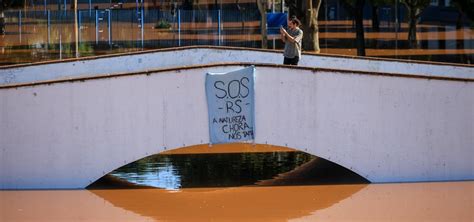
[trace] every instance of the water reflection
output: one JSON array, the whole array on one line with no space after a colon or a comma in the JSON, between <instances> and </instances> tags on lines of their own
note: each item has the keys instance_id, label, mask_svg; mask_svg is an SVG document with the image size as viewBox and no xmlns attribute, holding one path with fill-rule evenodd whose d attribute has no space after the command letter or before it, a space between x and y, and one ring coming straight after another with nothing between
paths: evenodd
<instances>
[{"instance_id":1,"label":"water reflection","mask_svg":"<svg viewBox=\"0 0 474 222\"><path fill-rule=\"evenodd\" d=\"M146 189L122 190L118 193L113 190L92 190L93 193L116 206L157 220L174 221L207 221L211 220L220 221L262 221L266 220L277 221L285 221L310 215L314 212L330 207L362 190L367 185L339 185L337 186L299 186L277 187L246 187L224 188L201 188L183 189L179 192L170 192L158 189Z\"/></svg>"},{"instance_id":2,"label":"water reflection","mask_svg":"<svg viewBox=\"0 0 474 222\"><path fill-rule=\"evenodd\" d=\"M122 167L109 174L135 184L174 190L179 188L202 187L226 187L248 185L253 185L259 181L271 179L281 173L287 172L317 157L305 153L293 151L289 152L242 153L199 154L160 154L147 157Z\"/></svg>"},{"instance_id":3,"label":"water reflection","mask_svg":"<svg viewBox=\"0 0 474 222\"><path fill-rule=\"evenodd\" d=\"M135 184L167 189L168 190L175 190L181 188L181 177L178 173L177 170L165 156L165 161L155 162L147 162L139 164L138 168L144 167L142 168L146 169L142 172L132 172L134 167L130 167L126 169L122 168L111 173L110 175L112 175Z\"/></svg>"}]
</instances>

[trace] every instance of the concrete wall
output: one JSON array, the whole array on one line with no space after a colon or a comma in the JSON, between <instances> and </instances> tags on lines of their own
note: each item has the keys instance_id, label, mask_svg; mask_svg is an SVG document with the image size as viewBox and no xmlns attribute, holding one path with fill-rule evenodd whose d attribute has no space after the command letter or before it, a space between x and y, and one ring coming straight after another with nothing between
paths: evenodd
<instances>
[{"instance_id":1,"label":"concrete wall","mask_svg":"<svg viewBox=\"0 0 474 222\"><path fill-rule=\"evenodd\" d=\"M474 80L443 80L345 72L341 71L316 71L309 69L291 69L286 67L256 66L256 143L292 147L325 158L348 168L373 182L435 181L444 180L474 180ZM165 71L155 73L53 83L0 89L0 189L32 188L82 188L116 168L146 156L170 149L209 142L204 80L206 72L221 72L239 69L243 66L217 65L212 67Z\"/></svg>"},{"instance_id":2,"label":"concrete wall","mask_svg":"<svg viewBox=\"0 0 474 222\"><path fill-rule=\"evenodd\" d=\"M184 47L171 50L158 50L130 55L97 57L92 59L86 59L75 61L42 63L32 66L16 66L0 68L0 85L16 83L25 83L82 76L90 76L134 72L184 66L215 63L234 62L282 64L283 58L281 52L272 51L252 50L237 48L215 47ZM437 64L412 63L401 61L377 60L352 57L307 54L302 56L300 66L343 70L362 71L415 75L436 76L474 79L474 66L460 66Z\"/></svg>"}]
</instances>

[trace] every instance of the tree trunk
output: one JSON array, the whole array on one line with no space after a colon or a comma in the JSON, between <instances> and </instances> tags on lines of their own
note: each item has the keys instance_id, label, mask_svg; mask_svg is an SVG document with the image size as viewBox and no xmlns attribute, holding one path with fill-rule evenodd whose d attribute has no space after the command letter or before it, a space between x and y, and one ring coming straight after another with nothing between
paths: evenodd
<instances>
[{"instance_id":1,"label":"tree trunk","mask_svg":"<svg viewBox=\"0 0 474 222\"><path fill-rule=\"evenodd\" d=\"M378 12L379 14L379 7L375 5L373 5L372 8L372 27L373 31L377 31L376 32L380 31L379 24L380 24L379 19Z\"/></svg>"},{"instance_id":2,"label":"tree trunk","mask_svg":"<svg viewBox=\"0 0 474 222\"><path fill-rule=\"evenodd\" d=\"M318 15L321 4L321 0L315 0L315 4L313 6L313 0L305 0L305 5L306 11L303 27L303 43L304 49L310 51L314 51L318 54L320 52L319 39L318 18Z\"/></svg>"},{"instance_id":3,"label":"tree trunk","mask_svg":"<svg viewBox=\"0 0 474 222\"><path fill-rule=\"evenodd\" d=\"M237 8L239 12L241 23L241 33L243 36L244 32L245 25L244 16L244 9L240 4L239 0L235 0L237 1L235 3Z\"/></svg>"},{"instance_id":4,"label":"tree trunk","mask_svg":"<svg viewBox=\"0 0 474 222\"><path fill-rule=\"evenodd\" d=\"M464 34L464 30L460 30L456 32L456 46L457 50L465 50L465 46L464 41L465 37ZM468 60L466 54L462 53L460 53L460 61L463 63L468 63Z\"/></svg>"},{"instance_id":5,"label":"tree trunk","mask_svg":"<svg viewBox=\"0 0 474 222\"><path fill-rule=\"evenodd\" d=\"M356 34L357 56L364 56L366 55L365 50L365 39L364 35L363 18L363 12L364 0L356 0L355 11Z\"/></svg>"},{"instance_id":6,"label":"tree trunk","mask_svg":"<svg viewBox=\"0 0 474 222\"><path fill-rule=\"evenodd\" d=\"M458 15L456 21L456 29L458 30L462 28L462 20L463 14L461 10L458 10Z\"/></svg>"},{"instance_id":7,"label":"tree trunk","mask_svg":"<svg viewBox=\"0 0 474 222\"><path fill-rule=\"evenodd\" d=\"M268 48L267 44L268 42L267 27L266 8L266 0L257 0L257 4L259 11L261 15L261 29L262 43L262 47L263 49L267 49Z\"/></svg>"},{"instance_id":8,"label":"tree trunk","mask_svg":"<svg viewBox=\"0 0 474 222\"><path fill-rule=\"evenodd\" d=\"M0 2L0 35L5 35L6 33L5 26L4 9L3 2L4 1Z\"/></svg>"},{"instance_id":9,"label":"tree trunk","mask_svg":"<svg viewBox=\"0 0 474 222\"><path fill-rule=\"evenodd\" d=\"M417 19L416 12L419 11L415 8L409 8L408 11L409 17L409 21L408 40L409 48L417 48L418 46L416 34L417 27L416 29Z\"/></svg>"}]
</instances>

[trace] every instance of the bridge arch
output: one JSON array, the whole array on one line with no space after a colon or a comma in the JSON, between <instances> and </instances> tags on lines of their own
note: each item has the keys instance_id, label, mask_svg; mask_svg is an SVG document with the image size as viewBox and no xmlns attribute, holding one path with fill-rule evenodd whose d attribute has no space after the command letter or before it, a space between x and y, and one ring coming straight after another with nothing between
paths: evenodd
<instances>
[{"instance_id":1,"label":"bridge arch","mask_svg":"<svg viewBox=\"0 0 474 222\"><path fill-rule=\"evenodd\" d=\"M297 148L308 153L327 159L352 170L372 182L428 181L473 179L473 129L474 85L472 79L434 77L306 68L256 64L256 118L256 134L255 143ZM209 143L206 100L204 86L205 73L230 71L242 68L249 64L216 64L129 74L91 77L31 84L13 85L0 87L0 135L2 157L0 173L1 189L30 188L83 188L106 173L134 160L162 151L185 146Z\"/></svg>"},{"instance_id":2,"label":"bridge arch","mask_svg":"<svg viewBox=\"0 0 474 222\"><path fill-rule=\"evenodd\" d=\"M296 148L276 146L269 144L235 143L230 144L204 144L192 145L164 151L160 153L151 154L132 160L128 163L117 167L85 187L89 189L99 189L112 187L121 188L132 186L149 186L160 181L153 181L159 178L156 174L160 167L171 163L173 167L172 171L178 173L180 178L189 181L187 172L192 169L196 174L207 173L197 170L203 166L217 175L224 176L226 180L232 180L237 174L248 182L254 180L257 185L269 185L288 184L301 185L309 183L371 183L365 178L345 167L321 157ZM133 172L143 179L154 182L131 184L128 180L128 172ZM247 173L239 171L240 166L255 173L248 174L249 178L243 178ZM179 185L179 178L174 184L161 184L164 188ZM265 172L255 171L256 166L266 168ZM275 157L274 153L285 153L281 156ZM213 181L220 177L209 175ZM247 158L240 159L242 154L248 154ZM287 162L284 167L280 166L281 161ZM255 166L245 166L251 158L250 164ZM268 162L270 158L279 163ZM132 180L141 181L133 176ZM230 154L239 154L236 156L227 156ZM224 170L233 170L237 172L228 172ZM252 174L261 176L256 178ZM217 163L208 163L213 160ZM159 159L157 155L164 157ZM153 173L148 175L151 169ZM166 168L167 173L171 170ZM184 183L185 187L190 185ZM187 161L184 165L182 161ZM183 154L186 158L182 158Z\"/></svg>"}]
</instances>

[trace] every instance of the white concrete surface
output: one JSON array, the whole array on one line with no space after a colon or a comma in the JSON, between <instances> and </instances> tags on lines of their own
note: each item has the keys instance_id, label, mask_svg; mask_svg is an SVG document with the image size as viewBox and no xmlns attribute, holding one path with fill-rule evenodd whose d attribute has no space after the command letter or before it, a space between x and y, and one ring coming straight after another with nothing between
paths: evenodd
<instances>
[{"instance_id":1,"label":"white concrete surface","mask_svg":"<svg viewBox=\"0 0 474 222\"><path fill-rule=\"evenodd\" d=\"M0 68L0 85L19 83L25 83L82 76L91 76L118 73L126 73L175 67L215 63L232 62L242 62L259 63L282 64L283 58L281 52L247 50L235 48L203 47L186 47L177 49L173 51L158 51L139 54L115 56L111 57L98 57L94 59L86 60L63 62L56 62L31 66L22 66L7 68ZM474 79L474 67L458 66L451 65L412 63L398 61L378 60L346 57L342 56L335 56L313 55L307 54L302 56L300 66L343 70L376 72L402 74L409 75L417 75L459 78L467 78Z\"/></svg>"},{"instance_id":2,"label":"white concrete surface","mask_svg":"<svg viewBox=\"0 0 474 222\"><path fill-rule=\"evenodd\" d=\"M373 182L441 181L448 180L474 180L474 81L454 81L344 73L336 71L317 71L279 67L260 67L256 66L256 143L292 147L325 158L350 169ZM219 66L167 71L157 73L37 85L0 89L0 189L83 188L114 169L160 151L209 142L206 100L204 82L206 72L222 72L238 69L242 66Z\"/></svg>"}]
</instances>

